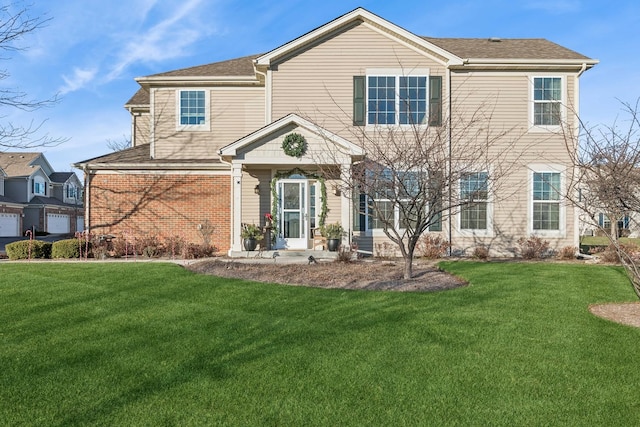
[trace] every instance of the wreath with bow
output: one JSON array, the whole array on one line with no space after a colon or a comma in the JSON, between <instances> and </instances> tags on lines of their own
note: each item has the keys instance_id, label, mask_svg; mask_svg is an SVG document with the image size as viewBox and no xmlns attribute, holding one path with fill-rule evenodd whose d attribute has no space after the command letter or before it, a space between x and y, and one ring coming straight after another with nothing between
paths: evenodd
<instances>
[{"instance_id":1,"label":"wreath with bow","mask_svg":"<svg viewBox=\"0 0 640 427\"><path fill-rule=\"evenodd\" d=\"M292 157L299 157L303 156L306 152L307 148L307 144L306 140L302 134L296 133L292 133L285 136L282 143L282 148L285 154Z\"/></svg>"}]
</instances>

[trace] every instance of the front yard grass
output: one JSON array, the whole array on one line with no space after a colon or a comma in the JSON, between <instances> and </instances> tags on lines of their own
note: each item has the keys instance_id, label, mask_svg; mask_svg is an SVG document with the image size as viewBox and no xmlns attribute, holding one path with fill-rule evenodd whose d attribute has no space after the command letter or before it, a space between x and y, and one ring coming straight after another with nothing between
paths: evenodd
<instances>
[{"instance_id":1,"label":"front yard grass","mask_svg":"<svg viewBox=\"0 0 640 427\"><path fill-rule=\"evenodd\" d=\"M469 287L432 294L330 290L263 284L196 275L176 265L156 263L77 263L0 264L0 421L5 425L492 425L640 425L640 408L636 390L640 381L637 359L640 330L596 318L587 311L590 303L635 300L620 268L569 264L444 262L442 267L471 281Z\"/></svg>"}]
</instances>

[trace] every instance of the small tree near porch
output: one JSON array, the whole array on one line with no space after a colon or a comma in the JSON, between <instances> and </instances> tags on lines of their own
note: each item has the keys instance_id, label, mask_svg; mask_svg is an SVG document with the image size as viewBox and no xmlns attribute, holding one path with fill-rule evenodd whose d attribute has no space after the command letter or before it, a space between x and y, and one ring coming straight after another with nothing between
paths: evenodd
<instances>
[{"instance_id":1,"label":"small tree near porch","mask_svg":"<svg viewBox=\"0 0 640 427\"><path fill-rule=\"evenodd\" d=\"M429 120L430 124L414 124L399 126L353 126L354 138L364 150L366 159L354 165L350 174L344 174L339 178L343 193L359 199L361 214L367 213L369 229L380 229L389 240L395 244L404 261L404 279L413 277L413 261L417 243L426 231L442 231L443 223L459 212L466 221L486 221L487 200L495 201L500 180L517 162L517 150L512 150L515 139L512 130L501 129L497 131L490 129L492 109L484 104L478 111L460 115L449 120ZM326 153L337 148L328 146Z\"/></svg>"}]
</instances>

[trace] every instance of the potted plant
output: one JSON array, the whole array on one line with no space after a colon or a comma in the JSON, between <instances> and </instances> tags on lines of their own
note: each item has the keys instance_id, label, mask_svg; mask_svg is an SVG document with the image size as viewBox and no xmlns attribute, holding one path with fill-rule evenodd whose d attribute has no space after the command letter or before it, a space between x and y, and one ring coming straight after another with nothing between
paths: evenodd
<instances>
[{"instance_id":1,"label":"potted plant","mask_svg":"<svg viewBox=\"0 0 640 427\"><path fill-rule=\"evenodd\" d=\"M257 245L257 240L262 237L262 231L259 227L254 224L248 224L243 227L241 234L241 236L243 239L243 245L246 251L252 251L256 249Z\"/></svg>"},{"instance_id":2,"label":"potted plant","mask_svg":"<svg viewBox=\"0 0 640 427\"><path fill-rule=\"evenodd\" d=\"M342 237L344 233L344 230L340 223L335 223L326 225L321 228L321 232L323 236L327 239L327 246L328 250L333 252L337 251L340 245Z\"/></svg>"}]
</instances>

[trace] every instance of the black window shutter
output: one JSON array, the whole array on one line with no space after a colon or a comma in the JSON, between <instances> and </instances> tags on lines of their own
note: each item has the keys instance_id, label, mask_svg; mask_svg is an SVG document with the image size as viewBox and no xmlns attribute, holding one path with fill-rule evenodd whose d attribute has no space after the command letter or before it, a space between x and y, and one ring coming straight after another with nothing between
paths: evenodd
<instances>
[{"instance_id":1,"label":"black window shutter","mask_svg":"<svg viewBox=\"0 0 640 427\"><path fill-rule=\"evenodd\" d=\"M367 199L366 195L361 193L359 196L359 231L363 232L366 231L367 222L366 213L366 203Z\"/></svg>"},{"instance_id":2,"label":"black window shutter","mask_svg":"<svg viewBox=\"0 0 640 427\"><path fill-rule=\"evenodd\" d=\"M353 126L365 126L365 76L353 76Z\"/></svg>"},{"instance_id":3,"label":"black window shutter","mask_svg":"<svg viewBox=\"0 0 640 427\"><path fill-rule=\"evenodd\" d=\"M442 76L429 76L429 126L442 126Z\"/></svg>"}]
</instances>

